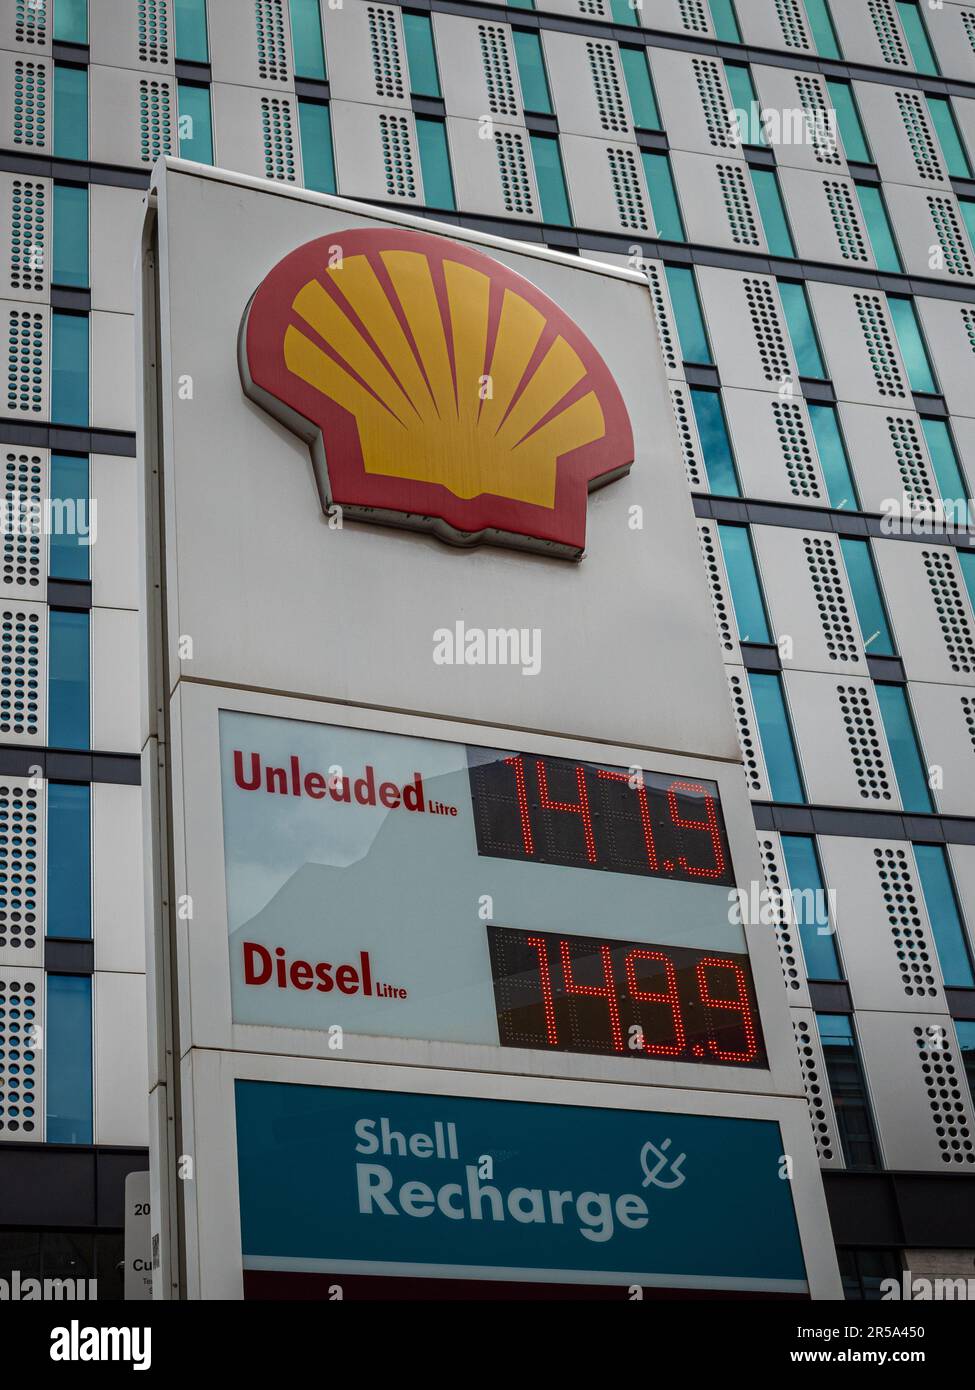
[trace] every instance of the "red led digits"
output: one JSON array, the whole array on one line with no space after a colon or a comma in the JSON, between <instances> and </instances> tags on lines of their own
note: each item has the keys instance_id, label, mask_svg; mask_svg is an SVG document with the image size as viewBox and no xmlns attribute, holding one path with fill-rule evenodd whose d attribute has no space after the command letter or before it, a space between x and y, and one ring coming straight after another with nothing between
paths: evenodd
<instances>
[{"instance_id":1,"label":"red led digits","mask_svg":"<svg viewBox=\"0 0 975 1390\"><path fill-rule=\"evenodd\" d=\"M522 836L526 855L534 855L534 847L533 836L530 821L525 779L524 762L521 755L514 755L504 759L505 764L511 766L514 770Z\"/></svg>"},{"instance_id":2,"label":"red led digits","mask_svg":"<svg viewBox=\"0 0 975 1390\"><path fill-rule=\"evenodd\" d=\"M642 1051L656 1055L678 1056L685 1051L686 1037L680 1003L677 973L671 959L662 951L638 948L627 953L625 964L627 990L632 1000L643 1003L669 1004L672 1012L675 1038L675 1044L650 1043L644 1038ZM637 960L662 962L665 966L668 988L666 992L644 991L638 987L635 964Z\"/></svg>"},{"instance_id":3,"label":"red led digits","mask_svg":"<svg viewBox=\"0 0 975 1390\"><path fill-rule=\"evenodd\" d=\"M634 788L637 794L643 832L649 867L656 873L658 864L645 783L641 774ZM622 771L612 771L600 768L596 770L599 779L620 781L632 785L631 775Z\"/></svg>"},{"instance_id":4,"label":"red led digits","mask_svg":"<svg viewBox=\"0 0 975 1390\"><path fill-rule=\"evenodd\" d=\"M689 874L695 877L714 879L722 878L725 871L725 861L714 799L700 783L683 780L675 780L668 789L667 796L671 819L674 825L681 828L705 831L710 834L715 862L711 868L691 865L683 853L678 856L679 865ZM703 794L705 801L706 820L702 821L683 818L679 813L677 798L677 790L693 794Z\"/></svg>"},{"instance_id":5,"label":"red led digits","mask_svg":"<svg viewBox=\"0 0 975 1390\"><path fill-rule=\"evenodd\" d=\"M599 949L606 984L602 986L589 986L578 984L573 980L569 941L563 938L559 943L566 994L602 997L606 999L609 1012L610 1024L615 1050L619 1052L625 1051L619 1013L619 1004L612 966L611 950L609 945L602 945Z\"/></svg>"},{"instance_id":6,"label":"red led digits","mask_svg":"<svg viewBox=\"0 0 975 1390\"><path fill-rule=\"evenodd\" d=\"M558 1033L556 1024L554 1002L546 943L544 938L536 936L528 936L525 943L537 951L539 958L539 969L540 983L543 1000L547 1038L550 1045L558 1047L559 1041Z\"/></svg>"},{"instance_id":7,"label":"red led digits","mask_svg":"<svg viewBox=\"0 0 975 1390\"><path fill-rule=\"evenodd\" d=\"M704 957L697 963L696 972L700 998L706 1009L717 1009L741 1013L746 1042L746 1051L725 1050L719 1047L713 1035L713 1028L709 1019L709 1044L714 1055L722 1061L735 1062L750 1062L757 1054L758 1048L749 1000L745 973L737 962L726 958ZM731 970L735 973L738 995L734 1000L715 999L709 993L706 972L709 967Z\"/></svg>"},{"instance_id":8,"label":"red led digits","mask_svg":"<svg viewBox=\"0 0 975 1390\"><path fill-rule=\"evenodd\" d=\"M587 787L585 780L585 768L579 764L575 768L579 799L577 803L550 800L544 762L540 758L536 764L541 805L544 810L572 813L581 816L584 831L587 857L590 863L596 863L597 855L593 833Z\"/></svg>"}]
</instances>

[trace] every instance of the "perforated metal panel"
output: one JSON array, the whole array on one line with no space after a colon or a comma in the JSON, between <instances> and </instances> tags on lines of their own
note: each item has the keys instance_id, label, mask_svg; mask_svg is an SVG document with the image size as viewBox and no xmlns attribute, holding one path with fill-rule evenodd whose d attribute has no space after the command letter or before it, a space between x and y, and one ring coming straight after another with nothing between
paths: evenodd
<instances>
[{"instance_id":1,"label":"perforated metal panel","mask_svg":"<svg viewBox=\"0 0 975 1390\"><path fill-rule=\"evenodd\" d=\"M937 137L922 92L877 83L860 81L855 83L856 96L868 138L883 179L887 181L929 188L947 188L948 181Z\"/></svg>"},{"instance_id":2,"label":"perforated metal panel","mask_svg":"<svg viewBox=\"0 0 975 1390\"><path fill-rule=\"evenodd\" d=\"M771 800L771 794L747 673L743 667L730 665L726 668L732 711L742 754L746 784L751 798L759 800Z\"/></svg>"},{"instance_id":3,"label":"perforated metal panel","mask_svg":"<svg viewBox=\"0 0 975 1390\"><path fill-rule=\"evenodd\" d=\"M415 204L422 202L422 182L412 113L394 108L387 110L357 103L332 102L331 109L338 189L344 196L369 198Z\"/></svg>"},{"instance_id":4,"label":"perforated metal panel","mask_svg":"<svg viewBox=\"0 0 975 1390\"><path fill-rule=\"evenodd\" d=\"M330 90L333 97L388 107L410 107L409 78L401 14L398 6L365 3L358 0L356 4L344 4L339 7L324 6L322 12L325 41L328 52ZM443 66L442 80L446 83L451 80L446 61ZM486 105L481 111L473 114L487 114ZM441 31L438 17L437 40Z\"/></svg>"},{"instance_id":5,"label":"perforated metal panel","mask_svg":"<svg viewBox=\"0 0 975 1390\"><path fill-rule=\"evenodd\" d=\"M822 532L807 532L785 527L752 526L751 534L775 637L779 642L783 668L791 669L868 674L854 607L837 538ZM782 637L790 638L790 645L782 645Z\"/></svg>"},{"instance_id":6,"label":"perforated metal panel","mask_svg":"<svg viewBox=\"0 0 975 1390\"><path fill-rule=\"evenodd\" d=\"M688 485L695 491L710 491L689 388L683 383L672 380L669 384L671 399L678 439L684 464Z\"/></svg>"},{"instance_id":7,"label":"perforated metal panel","mask_svg":"<svg viewBox=\"0 0 975 1390\"><path fill-rule=\"evenodd\" d=\"M913 402L884 295L875 291L810 281L807 287L817 325L839 399L881 405L893 405L910 408Z\"/></svg>"},{"instance_id":8,"label":"perforated metal panel","mask_svg":"<svg viewBox=\"0 0 975 1390\"><path fill-rule=\"evenodd\" d=\"M3 367L2 400L0 406L3 414L36 422L47 421L50 413L49 394L50 310L41 304L0 301L0 361Z\"/></svg>"},{"instance_id":9,"label":"perforated metal panel","mask_svg":"<svg viewBox=\"0 0 975 1390\"><path fill-rule=\"evenodd\" d=\"M644 179L640 151L636 145L619 142L608 143L580 136L562 136L560 142L564 169L576 225L599 227L639 237L652 235L653 225Z\"/></svg>"},{"instance_id":10,"label":"perforated metal panel","mask_svg":"<svg viewBox=\"0 0 975 1390\"><path fill-rule=\"evenodd\" d=\"M790 1011L817 1154L822 1168L841 1169L845 1167L815 1015L811 1010L793 1007Z\"/></svg>"},{"instance_id":11,"label":"perforated metal panel","mask_svg":"<svg viewBox=\"0 0 975 1390\"><path fill-rule=\"evenodd\" d=\"M43 961L45 861L45 817L46 783L40 778L33 781L26 777L0 777L0 966L41 966Z\"/></svg>"},{"instance_id":12,"label":"perforated metal panel","mask_svg":"<svg viewBox=\"0 0 975 1390\"><path fill-rule=\"evenodd\" d=\"M716 522L698 520L697 526L700 545L711 598L719 644L726 663L740 663L741 659L733 603Z\"/></svg>"},{"instance_id":13,"label":"perforated metal panel","mask_svg":"<svg viewBox=\"0 0 975 1390\"><path fill-rule=\"evenodd\" d=\"M793 168L780 168L778 178L799 255L810 260L842 264L857 268L874 268L875 262L853 179L837 171L817 171Z\"/></svg>"},{"instance_id":14,"label":"perforated metal panel","mask_svg":"<svg viewBox=\"0 0 975 1390\"><path fill-rule=\"evenodd\" d=\"M5 598L0 604L0 741L19 744L44 744L46 733L47 608L42 603Z\"/></svg>"},{"instance_id":15,"label":"perforated metal panel","mask_svg":"<svg viewBox=\"0 0 975 1390\"><path fill-rule=\"evenodd\" d=\"M924 16L926 27L942 73L947 77L975 82L975 5L954 3L943 4L940 8L927 7Z\"/></svg>"},{"instance_id":16,"label":"perforated metal panel","mask_svg":"<svg viewBox=\"0 0 975 1390\"><path fill-rule=\"evenodd\" d=\"M830 116L832 105L824 79L816 73L794 73L779 67L753 65L752 74L762 109L774 114L765 123L766 138L774 150L778 166L803 168L828 173L847 173L847 165Z\"/></svg>"},{"instance_id":17,"label":"perforated metal panel","mask_svg":"<svg viewBox=\"0 0 975 1390\"><path fill-rule=\"evenodd\" d=\"M964 225L955 195L949 190L937 191L898 185L888 185L885 190L886 203L907 273L954 281L975 279L975 253Z\"/></svg>"},{"instance_id":18,"label":"perforated metal panel","mask_svg":"<svg viewBox=\"0 0 975 1390\"><path fill-rule=\"evenodd\" d=\"M683 53L675 49L650 48L650 56L654 85L660 108L661 118L672 148L719 155L727 154L736 155L741 151L737 126L733 118L733 105L722 62L702 54Z\"/></svg>"},{"instance_id":19,"label":"perforated metal panel","mask_svg":"<svg viewBox=\"0 0 975 1390\"><path fill-rule=\"evenodd\" d=\"M46 591L48 541L43 521L44 502L49 496L49 451L0 444L3 520L4 524L0 534L0 551L2 558L0 569L0 596L7 598L27 597L43 601Z\"/></svg>"},{"instance_id":20,"label":"perforated metal panel","mask_svg":"<svg viewBox=\"0 0 975 1390\"><path fill-rule=\"evenodd\" d=\"M294 98L262 89L215 83L211 89L211 99L215 146L221 163L241 172L300 185L302 180L297 113ZM342 103L333 103L331 109L334 129ZM337 136L335 157L337 166L341 152ZM339 193L350 192L339 185Z\"/></svg>"},{"instance_id":21,"label":"perforated metal panel","mask_svg":"<svg viewBox=\"0 0 975 1390\"><path fill-rule=\"evenodd\" d=\"M671 155L671 163L689 241L733 249L767 251L747 166L743 161L676 150Z\"/></svg>"},{"instance_id":22,"label":"perforated metal panel","mask_svg":"<svg viewBox=\"0 0 975 1390\"><path fill-rule=\"evenodd\" d=\"M45 979L43 970L18 964L1 964L0 969L0 1142L37 1142L44 1138L44 999Z\"/></svg>"},{"instance_id":23,"label":"perforated metal panel","mask_svg":"<svg viewBox=\"0 0 975 1390\"><path fill-rule=\"evenodd\" d=\"M776 282L771 277L699 265L696 269L697 282L715 359L724 386L779 390L789 383L798 390L798 371L787 332Z\"/></svg>"},{"instance_id":24,"label":"perforated metal panel","mask_svg":"<svg viewBox=\"0 0 975 1390\"><path fill-rule=\"evenodd\" d=\"M0 297L25 301L44 301L49 295L52 217L50 180L27 175L0 172Z\"/></svg>"},{"instance_id":25,"label":"perforated metal panel","mask_svg":"<svg viewBox=\"0 0 975 1390\"><path fill-rule=\"evenodd\" d=\"M913 61L896 12L894 0L845 0L831 6L831 12L843 53L848 61L903 70L913 70Z\"/></svg>"},{"instance_id":26,"label":"perforated metal panel","mask_svg":"<svg viewBox=\"0 0 975 1390\"><path fill-rule=\"evenodd\" d=\"M89 45L90 59L93 64L172 73L175 69L175 44L171 0L124 0L124 3L89 5ZM246 0L241 0L240 10L246 10Z\"/></svg>"},{"instance_id":27,"label":"perforated metal panel","mask_svg":"<svg viewBox=\"0 0 975 1390\"><path fill-rule=\"evenodd\" d=\"M0 51L0 147L17 153L38 155L50 153L53 126L52 107L52 69L50 61L30 50L23 54Z\"/></svg>"},{"instance_id":28,"label":"perforated metal panel","mask_svg":"<svg viewBox=\"0 0 975 1390\"><path fill-rule=\"evenodd\" d=\"M815 52L801 0L736 0L736 10L744 41L755 46L807 54Z\"/></svg>"},{"instance_id":29,"label":"perforated metal panel","mask_svg":"<svg viewBox=\"0 0 975 1390\"><path fill-rule=\"evenodd\" d=\"M642 259L642 267L648 281L662 355L667 376L676 379L683 379L683 365L679 340L671 302L664 264L658 260ZM617 263L626 264L626 258L620 257Z\"/></svg>"},{"instance_id":30,"label":"perforated metal panel","mask_svg":"<svg viewBox=\"0 0 975 1390\"><path fill-rule=\"evenodd\" d=\"M975 816L975 689L929 682L915 681L910 684L910 697L918 735L932 769L940 771L931 792L938 810L944 815ZM975 904L975 883L972 892L964 901L970 905ZM970 915L975 914L975 907L969 907Z\"/></svg>"},{"instance_id":31,"label":"perforated metal panel","mask_svg":"<svg viewBox=\"0 0 975 1390\"><path fill-rule=\"evenodd\" d=\"M161 75L148 75L132 70L99 67L89 69L90 93L90 153L92 161L150 169L159 156L177 154L177 106L175 80Z\"/></svg>"},{"instance_id":32,"label":"perforated metal panel","mask_svg":"<svg viewBox=\"0 0 975 1390\"><path fill-rule=\"evenodd\" d=\"M848 980L855 1008L929 1012L943 1007L943 982L911 844L905 841L875 840L857 837L820 836L818 842L821 860L835 893L837 928Z\"/></svg>"},{"instance_id":33,"label":"perforated metal panel","mask_svg":"<svg viewBox=\"0 0 975 1390\"><path fill-rule=\"evenodd\" d=\"M543 29L541 39L554 107L557 112L561 131L574 134L633 141L633 121L616 43L606 39L596 39Z\"/></svg>"},{"instance_id":34,"label":"perforated metal panel","mask_svg":"<svg viewBox=\"0 0 975 1390\"><path fill-rule=\"evenodd\" d=\"M457 205L462 211L529 221L540 221L539 201L527 132L521 128L494 124L490 133L477 121L448 117L446 121Z\"/></svg>"},{"instance_id":35,"label":"perforated metal panel","mask_svg":"<svg viewBox=\"0 0 975 1390\"><path fill-rule=\"evenodd\" d=\"M975 394L972 390L972 381L975 370L975 304L917 296L914 302L920 318L926 343L949 410L954 415L975 417Z\"/></svg>"},{"instance_id":36,"label":"perforated metal panel","mask_svg":"<svg viewBox=\"0 0 975 1390\"><path fill-rule=\"evenodd\" d=\"M793 720L793 729L800 752L808 798L810 803L882 809L902 808L872 682L853 676L837 676L790 670L783 676Z\"/></svg>"},{"instance_id":37,"label":"perforated metal panel","mask_svg":"<svg viewBox=\"0 0 975 1390\"><path fill-rule=\"evenodd\" d=\"M840 406L839 415L850 461L863 507L868 512L891 513L893 503L902 507L908 504L928 506L934 495L936 486L918 416L913 409L869 407L845 403Z\"/></svg>"},{"instance_id":38,"label":"perforated metal panel","mask_svg":"<svg viewBox=\"0 0 975 1390\"><path fill-rule=\"evenodd\" d=\"M963 1068L956 1050L953 1027L949 1015L935 1011L925 1015L865 1011L857 1015L857 1028L887 1168L926 1171L971 1171L975 1160L975 1128Z\"/></svg>"},{"instance_id":39,"label":"perforated metal panel","mask_svg":"<svg viewBox=\"0 0 975 1390\"><path fill-rule=\"evenodd\" d=\"M971 685L975 676L975 617L953 547L902 542L893 539L874 542L874 552L907 674L912 680Z\"/></svg>"},{"instance_id":40,"label":"perforated metal panel","mask_svg":"<svg viewBox=\"0 0 975 1390\"><path fill-rule=\"evenodd\" d=\"M825 505L827 496L806 404L801 396L733 389L725 389L722 394L729 431L732 438L743 494L754 499L812 505Z\"/></svg>"},{"instance_id":41,"label":"perforated metal panel","mask_svg":"<svg viewBox=\"0 0 975 1390\"><path fill-rule=\"evenodd\" d=\"M293 68L288 0L208 0L207 7L212 75L214 82L233 82L293 92ZM343 8L357 11L366 7L357 4Z\"/></svg>"},{"instance_id":42,"label":"perforated metal panel","mask_svg":"<svg viewBox=\"0 0 975 1390\"><path fill-rule=\"evenodd\" d=\"M17 50L24 53L50 53L52 44L52 28L53 0L9 0L0 10L0 49Z\"/></svg>"},{"instance_id":43,"label":"perforated metal panel","mask_svg":"<svg viewBox=\"0 0 975 1390\"><path fill-rule=\"evenodd\" d=\"M790 884L778 833L760 831L757 835L763 874L763 885L765 892L763 924L767 921L774 932L788 1000L792 1007L808 1007L810 1002L807 977Z\"/></svg>"},{"instance_id":44,"label":"perforated metal panel","mask_svg":"<svg viewBox=\"0 0 975 1390\"><path fill-rule=\"evenodd\" d=\"M523 123L522 96L509 25L439 13L431 15L437 53L441 87L447 114L478 119L489 116L510 124Z\"/></svg>"}]
</instances>

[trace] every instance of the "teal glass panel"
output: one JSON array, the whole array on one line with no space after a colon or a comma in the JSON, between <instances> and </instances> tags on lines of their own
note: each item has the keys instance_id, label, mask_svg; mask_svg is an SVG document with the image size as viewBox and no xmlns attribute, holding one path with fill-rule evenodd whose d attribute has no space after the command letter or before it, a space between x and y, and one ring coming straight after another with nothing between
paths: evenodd
<instances>
[{"instance_id":1,"label":"teal glass panel","mask_svg":"<svg viewBox=\"0 0 975 1390\"><path fill-rule=\"evenodd\" d=\"M509 7L527 10L534 10L534 0L505 0Z\"/></svg>"},{"instance_id":2,"label":"teal glass panel","mask_svg":"<svg viewBox=\"0 0 975 1390\"><path fill-rule=\"evenodd\" d=\"M176 58L181 61L205 63L209 61L206 9L206 0L174 0L175 37L176 41Z\"/></svg>"},{"instance_id":3,"label":"teal glass panel","mask_svg":"<svg viewBox=\"0 0 975 1390\"><path fill-rule=\"evenodd\" d=\"M975 552L958 549L956 551L968 592L971 604L975 609Z\"/></svg>"},{"instance_id":4,"label":"teal glass panel","mask_svg":"<svg viewBox=\"0 0 975 1390\"><path fill-rule=\"evenodd\" d=\"M812 980L839 981L843 979L816 849L814 836L784 834L780 838L790 887L795 921L798 926L808 978Z\"/></svg>"},{"instance_id":5,"label":"teal glass panel","mask_svg":"<svg viewBox=\"0 0 975 1390\"><path fill-rule=\"evenodd\" d=\"M796 804L804 802L804 792L795 751L791 728L779 677L773 673L749 671L748 676L770 786L774 801Z\"/></svg>"},{"instance_id":6,"label":"teal glass panel","mask_svg":"<svg viewBox=\"0 0 975 1390\"><path fill-rule=\"evenodd\" d=\"M88 45L88 0L54 0L53 39L57 42L71 43Z\"/></svg>"},{"instance_id":7,"label":"teal glass panel","mask_svg":"<svg viewBox=\"0 0 975 1390\"><path fill-rule=\"evenodd\" d=\"M805 286L801 282L779 281L779 289L790 337L800 376L820 380L827 379Z\"/></svg>"},{"instance_id":8,"label":"teal glass panel","mask_svg":"<svg viewBox=\"0 0 975 1390\"><path fill-rule=\"evenodd\" d=\"M928 95L927 99L929 108L938 136L948 172L952 178L967 179L972 178L972 168L962 141L950 102L947 98L936 97Z\"/></svg>"},{"instance_id":9,"label":"teal glass panel","mask_svg":"<svg viewBox=\"0 0 975 1390\"><path fill-rule=\"evenodd\" d=\"M652 83L646 50L621 46L620 51L621 61L635 127L639 129L658 131L662 128Z\"/></svg>"},{"instance_id":10,"label":"teal glass panel","mask_svg":"<svg viewBox=\"0 0 975 1390\"><path fill-rule=\"evenodd\" d=\"M181 157L208 165L213 165L213 151L210 94L209 87L179 82L177 86L179 151Z\"/></svg>"},{"instance_id":11,"label":"teal glass panel","mask_svg":"<svg viewBox=\"0 0 975 1390\"><path fill-rule=\"evenodd\" d=\"M336 193L336 185L330 114L329 106L321 103L299 100L298 107L304 182L306 188L323 193Z\"/></svg>"},{"instance_id":12,"label":"teal glass panel","mask_svg":"<svg viewBox=\"0 0 975 1390\"><path fill-rule=\"evenodd\" d=\"M611 0L611 11L614 22L620 25L639 26L641 22L641 12L638 6L638 0Z\"/></svg>"},{"instance_id":13,"label":"teal glass panel","mask_svg":"<svg viewBox=\"0 0 975 1390\"><path fill-rule=\"evenodd\" d=\"M795 257L795 250L784 207L775 171L770 169L752 167L751 174L763 226L770 253L775 256L790 258Z\"/></svg>"},{"instance_id":14,"label":"teal glass panel","mask_svg":"<svg viewBox=\"0 0 975 1390\"><path fill-rule=\"evenodd\" d=\"M448 210L455 209L455 199L450 164L445 122L434 118L416 117L417 137L426 204L431 207Z\"/></svg>"},{"instance_id":15,"label":"teal glass panel","mask_svg":"<svg viewBox=\"0 0 975 1390\"><path fill-rule=\"evenodd\" d=\"M749 534L747 527L730 524L719 524L717 528L731 592L739 638L743 642L766 644L771 642L762 592Z\"/></svg>"},{"instance_id":16,"label":"teal glass panel","mask_svg":"<svg viewBox=\"0 0 975 1390\"><path fill-rule=\"evenodd\" d=\"M48 741L51 747L69 749L86 749L90 746L90 616L87 611L53 609L49 611L48 724Z\"/></svg>"},{"instance_id":17,"label":"teal glass panel","mask_svg":"<svg viewBox=\"0 0 975 1390\"><path fill-rule=\"evenodd\" d=\"M867 163L872 162L872 157L851 85L845 82L827 79L827 89L832 106L836 113L836 118L843 147L848 161Z\"/></svg>"},{"instance_id":18,"label":"teal glass panel","mask_svg":"<svg viewBox=\"0 0 975 1390\"><path fill-rule=\"evenodd\" d=\"M90 787L85 784L52 782L48 783L47 829L47 900L46 935L57 938L91 939L91 836Z\"/></svg>"},{"instance_id":19,"label":"teal glass panel","mask_svg":"<svg viewBox=\"0 0 975 1390\"><path fill-rule=\"evenodd\" d=\"M666 154L645 151L641 152L656 232L662 240L684 241L685 234L669 160Z\"/></svg>"},{"instance_id":20,"label":"teal glass panel","mask_svg":"<svg viewBox=\"0 0 975 1390\"><path fill-rule=\"evenodd\" d=\"M93 1140L92 1013L91 977L48 974L46 978L45 1076L46 1114L45 1138L48 1143L91 1144Z\"/></svg>"},{"instance_id":21,"label":"teal glass panel","mask_svg":"<svg viewBox=\"0 0 975 1390\"><path fill-rule=\"evenodd\" d=\"M540 39L537 33L516 28L512 30L515 53L525 110L541 114L552 114L553 110Z\"/></svg>"},{"instance_id":22,"label":"teal glass panel","mask_svg":"<svg viewBox=\"0 0 975 1390\"><path fill-rule=\"evenodd\" d=\"M915 845L914 850L926 908L934 937L939 961L945 985L949 988L974 988L975 984L971 958L945 851L940 845Z\"/></svg>"},{"instance_id":23,"label":"teal glass panel","mask_svg":"<svg viewBox=\"0 0 975 1390\"><path fill-rule=\"evenodd\" d=\"M897 9L914 61L916 70L920 73L934 75L939 73L938 65L926 30L918 3L914 0L897 0Z\"/></svg>"},{"instance_id":24,"label":"teal glass panel","mask_svg":"<svg viewBox=\"0 0 975 1390\"><path fill-rule=\"evenodd\" d=\"M315 80L325 80L326 73L319 0L290 0L290 9L295 75L300 78ZM412 52L408 50L408 60L412 66ZM408 17L404 12L404 24Z\"/></svg>"},{"instance_id":25,"label":"teal glass panel","mask_svg":"<svg viewBox=\"0 0 975 1390\"><path fill-rule=\"evenodd\" d=\"M438 74L431 19L428 15L403 10L402 15L410 78L410 90L413 95L440 98L442 94Z\"/></svg>"},{"instance_id":26,"label":"teal glass panel","mask_svg":"<svg viewBox=\"0 0 975 1390\"><path fill-rule=\"evenodd\" d=\"M53 152L55 158L84 161L88 160L88 74L86 69L55 63L54 68L53 131Z\"/></svg>"},{"instance_id":27,"label":"teal glass panel","mask_svg":"<svg viewBox=\"0 0 975 1390\"><path fill-rule=\"evenodd\" d=\"M703 318L693 270L689 267L682 267L667 265L665 270L669 292L675 316L683 361L699 365L710 365L713 361Z\"/></svg>"},{"instance_id":28,"label":"teal glass panel","mask_svg":"<svg viewBox=\"0 0 975 1390\"><path fill-rule=\"evenodd\" d=\"M900 296L888 296L888 301L898 343L907 371L912 392L936 394L937 387L912 299Z\"/></svg>"},{"instance_id":29,"label":"teal glass panel","mask_svg":"<svg viewBox=\"0 0 975 1390\"><path fill-rule=\"evenodd\" d=\"M882 719L904 809L912 813L931 812L932 805L925 767L922 760L906 695L903 686L879 683L875 686Z\"/></svg>"},{"instance_id":30,"label":"teal glass panel","mask_svg":"<svg viewBox=\"0 0 975 1390\"><path fill-rule=\"evenodd\" d=\"M53 254L52 285L82 288L89 288L89 187L70 184L55 183L53 187Z\"/></svg>"},{"instance_id":31,"label":"teal glass panel","mask_svg":"<svg viewBox=\"0 0 975 1390\"><path fill-rule=\"evenodd\" d=\"M49 576L55 579L87 581L90 577L90 529L89 462L88 457L51 453L51 532L49 538Z\"/></svg>"},{"instance_id":32,"label":"teal glass panel","mask_svg":"<svg viewBox=\"0 0 975 1390\"><path fill-rule=\"evenodd\" d=\"M738 63L725 63L725 71L742 141L745 145L760 146L766 143L764 128L761 118L761 108L754 85L749 67Z\"/></svg>"},{"instance_id":33,"label":"teal glass panel","mask_svg":"<svg viewBox=\"0 0 975 1390\"><path fill-rule=\"evenodd\" d=\"M874 184L856 183L856 188L874 256L879 270L890 273L901 273L903 268L881 189Z\"/></svg>"},{"instance_id":34,"label":"teal glass panel","mask_svg":"<svg viewBox=\"0 0 975 1390\"><path fill-rule=\"evenodd\" d=\"M830 12L828 0L806 0L806 10L817 53L821 58L842 59L842 54Z\"/></svg>"},{"instance_id":35,"label":"teal glass panel","mask_svg":"<svg viewBox=\"0 0 975 1390\"><path fill-rule=\"evenodd\" d=\"M808 408L822 471L826 483L830 506L835 509L858 510L858 499L836 410L833 406L809 403Z\"/></svg>"},{"instance_id":36,"label":"teal glass panel","mask_svg":"<svg viewBox=\"0 0 975 1390\"><path fill-rule=\"evenodd\" d=\"M735 10L733 0L710 0L710 6L713 26L717 37L721 42L740 44L742 40Z\"/></svg>"},{"instance_id":37,"label":"teal glass panel","mask_svg":"<svg viewBox=\"0 0 975 1390\"><path fill-rule=\"evenodd\" d=\"M691 388L691 397L709 484L709 489L712 494L720 496L739 496L740 492L732 450L719 393L715 391Z\"/></svg>"},{"instance_id":38,"label":"teal glass panel","mask_svg":"<svg viewBox=\"0 0 975 1390\"><path fill-rule=\"evenodd\" d=\"M55 311L51 317L51 419L56 424L87 426L89 422L89 321L86 315L71 314Z\"/></svg>"},{"instance_id":39,"label":"teal glass panel","mask_svg":"<svg viewBox=\"0 0 975 1390\"><path fill-rule=\"evenodd\" d=\"M969 495L961 473L959 462L947 421L923 416L921 422L942 501L946 518L958 525L968 525L970 518Z\"/></svg>"},{"instance_id":40,"label":"teal glass panel","mask_svg":"<svg viewBox=\"0 0 975 1390\"><path fill-rule=\"evenodd\" d=\"M958 202L966 225L970 241L975 247L975 200L959 198Z\"/></svg>"},{"instance_id":41,"label":"teal glass panel","mask_svg":"<svg viewBox=\"0 0 975 1390\"><path fill-rule=\"evenodd\" d=\"M842 537L840 544L866 653L871 656L891 656L896 655L883 600L868 541Z\"/></svg>"},{"instance_id":42,"label":"teal glass panel","mask_svg":"<svg viewBox=\"0 0 975 1390\"><path fill-rule=\"evenodd\" d=\"M571 216L559 146L558 138L531 134L530 139L537 183L539 191L543 221L552 225L572 226Z\"/></svg>"}]
</instances>

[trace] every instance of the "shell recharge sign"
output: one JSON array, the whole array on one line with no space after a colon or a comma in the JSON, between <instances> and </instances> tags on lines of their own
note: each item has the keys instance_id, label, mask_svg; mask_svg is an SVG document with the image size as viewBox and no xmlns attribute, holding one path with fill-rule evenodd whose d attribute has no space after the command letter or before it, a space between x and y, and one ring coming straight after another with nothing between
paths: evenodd
<instances>
[{"instance_id":1,"label":"shell recharge sign","mask_svg":"<svg viewBox=\"0 0 975 1390\"><path fill-rule=\"evenodd\" d=\"M633 435L621 393L597 350L567 314L528 280L473 247L410 229L362 229L311 241L286 256L268 273L246 308L240 331L239 364L245 394L311 444L323 507L361 519L430 531L459 546L490 541L579 559L585 547L587 493L629 472L634 456Z\"/></svg>"}]
</instances>

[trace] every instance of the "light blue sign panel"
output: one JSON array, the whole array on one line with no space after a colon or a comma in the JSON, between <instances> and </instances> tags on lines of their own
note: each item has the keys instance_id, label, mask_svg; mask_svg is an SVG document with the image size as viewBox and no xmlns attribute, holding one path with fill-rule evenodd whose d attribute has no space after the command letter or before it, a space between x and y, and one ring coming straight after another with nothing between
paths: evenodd
<instances>
[{"instance_id":1,"label":"light blue sign panel","mask_svg":"<svg viewBox=\"0 0 975 1390\"><path fill-rule=\"evenodd\" d=\"M236 1081L236 1114L244 1269L506 1279L805 1293L807 1285L790 1184L780 1176L781 1134L775 1122L259 1082Z\"/></svg>"}]
</instances>

